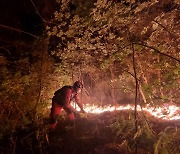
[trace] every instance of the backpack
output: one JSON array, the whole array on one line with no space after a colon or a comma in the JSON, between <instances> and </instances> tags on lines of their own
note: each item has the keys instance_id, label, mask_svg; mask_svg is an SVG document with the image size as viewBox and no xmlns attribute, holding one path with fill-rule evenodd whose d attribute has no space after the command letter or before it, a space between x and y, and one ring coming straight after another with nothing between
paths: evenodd
<instances>
[{"instance_id":1,"label":"backpack","mask_svg":"<svg viewBox=\"0 0 180 154\"><path fill-rule=\"evenodd\" d=\"M57 102L59 105L65 105L66 101L65 103L65 99L64 95L66 95L66 89L71 88L73 87L70 86L65 86L60 89L56 91L55 92L54 94L53 101Z\"/></svg>"}]
</instances>

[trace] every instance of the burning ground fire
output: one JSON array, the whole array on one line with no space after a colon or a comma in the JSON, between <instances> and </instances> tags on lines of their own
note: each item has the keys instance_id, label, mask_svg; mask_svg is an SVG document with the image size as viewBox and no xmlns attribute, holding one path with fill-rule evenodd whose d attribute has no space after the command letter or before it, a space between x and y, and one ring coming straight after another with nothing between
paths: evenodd
<instances>
[{"instance_id":1,"label":"burning ground fire","mask_svg":"<svg viewBox=\"0 0 180 154\"><path fill-rule=\"evenodd\" d=\"M153 116L160 119L169 120L179 120L180 118L180 108L176 106L172 105L160 107L154 108L149 106L141 108L138 104L137 109L137 111L146 111L150 113ZM121 106L123 105L115 106L109 105L105 106L101 106L95 105L85 104L84 106L84 110L88 113L93 113L97 114L102 113L107 111L111 111L128 110L134 110L134 106L133 105L129 105ZM80 110L77 105L73 105L76 106L77 110Z\"/></svg>"}]
</instances>

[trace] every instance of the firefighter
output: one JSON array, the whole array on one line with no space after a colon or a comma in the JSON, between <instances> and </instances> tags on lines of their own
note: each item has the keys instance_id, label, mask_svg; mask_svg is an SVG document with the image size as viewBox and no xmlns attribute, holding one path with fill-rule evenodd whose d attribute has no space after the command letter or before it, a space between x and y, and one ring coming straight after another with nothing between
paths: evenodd
<instances>
[{"instance_id":1,"label":"firefighter","mask_svg":"<svg viewBox=\"0 0 180 154\"><path fill-rule=\"evenodd\" d=\"M85 113L82 103L81 103L78 95L83 87L83 85L80 81L76 81L73 86L65 86L55 92L53 97L52 100L52 106L50 115L51 127L53 130L56 127L57 123L57 118L62 109L64 109L66 113L67 113L70 120L75 120L75 118L74 113L78 112L76 110L70 103L72 100L76 100L75 101L80 108L83 113Z\"/></svg>"}]
</instances>

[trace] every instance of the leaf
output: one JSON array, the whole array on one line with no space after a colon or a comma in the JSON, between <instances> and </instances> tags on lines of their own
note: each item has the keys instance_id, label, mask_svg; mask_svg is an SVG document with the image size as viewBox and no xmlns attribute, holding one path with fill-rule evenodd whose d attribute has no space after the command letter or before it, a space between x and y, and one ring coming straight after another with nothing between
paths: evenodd
<instances>
[{"instance_id":1,"label":"leaf","mask_svg":"<svg viewBox=\"0 0 180 154\"><path fill-rule=\"evenodd\" d=\"M158 154L169 154L169 153L166 148L162 148L160 149Z\"/></svg>"},{"instance_id":2,"label":"leaf","mask_svg":"<svg viewBox=\"0 0 180 154\"><path fill-rule=\"evenodd\" d=\"M135 134L133 138L134 139L135 139L141 135L142 135L142 129L140 128Z\"/></svg>"},{"instance_id":3,"label":"leaf","mask_svg":"<svg viewBox=\"0 0 180 154\"><path fill-rule=\"evenodd\" d=\"M161 146L161 138L160 137L158 141L155 145L154 152L154 154L159 154L159 149Z\"/></svg>"}]
</instances>

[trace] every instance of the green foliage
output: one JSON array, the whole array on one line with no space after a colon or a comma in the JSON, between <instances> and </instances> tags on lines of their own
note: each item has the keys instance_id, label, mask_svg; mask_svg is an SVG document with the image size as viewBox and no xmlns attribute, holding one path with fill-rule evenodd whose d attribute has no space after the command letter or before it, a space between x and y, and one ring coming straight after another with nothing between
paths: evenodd
<instances>
[{"instance_id":1,"label":"green foliage","mask_svg":"<svg viewBox=\"0 0 180 154\"><path fill-rule=\"evenodd\" d=\"M179 64L175 58L179 60L179 48L178 44L180 31L179 28L178 12L179 4L177 0L171 1L158 1L154 0L146 1L136 1L131 0L113 1L96 0L85 2L82 0L57 0L59 8L54 14L54 24L48 24L46 31L49 37L55 38L56 43L52 43L53 49L48 53L53 57L60 62L56 65L51 61L47 51L45 56L41 56L46 47L41 48L42 44L49 44L44 40L34 45L36 48L32 51L31 55L34 61L30 62L29 51L25 51L18 60L11 62L11 65L0 66L0 137L9 132L13 132L17 128L24 128L33 121L36 112L36 120L42 119L47 116L50 110L49 107L54 91L65 85L69 84L76 79L83 79L85 82L85 87L90 91L90 95L102 104L107 102L110 103L115 97L117 101L125 97L130 98L134 95L135 89L132 54L132 45L135 50L135 61L137 77L142 89L141 93L144 103L150 104L154 106L159 106L163 103L179 103L179 98L180 84L179 80L180 70ZM151 148L155 144L154 153L173 153L177 149L171 144L173 131L169 128L161 133L159 138L155 139L148 125L139 123L138 131L134 134L134 120L130 115L130 118L118 117L112 125L112 129L116 134L116 138L121 137L127 145L132 151L137 144L144 144ZM37 140L43 140L40 136L41 131L37 131ZM33 111L37 103L37 111Z\"/></svg>"},{"instance_id":2,"label":"green foliage","mask_svg":"<svg viewBox=\"0 0 180 154\"><path fill-rule=\"evenodd\" d=\"M28 118L24 115L29 112L28 111L30 108L29 103L26 99L26 95L27 95L26 90L28 87L30 83L30 75L21 75L21 71L16 72L14 75L8 70L7 69L5 73L4 69L3 72L1 74L1 78L3 78L3 80L1 80L1 85L0 87L1 91L0 95L1 101L0 109L1 107L1 115L0 117L1 121L1 125L2 133L13 132L16 128L17 127L21 126L22 127L30 122Z\"/></svg>"},{"instance_id":3,"label":"green foliage","mask_svg":"<svg viewBox=\"0 0 180 154\"><path fill-rule=\"evenodd\" d=\"M116 137L120 137L124 138L123 134L124 135L127 135L132 134L133 130L134 132L134 128L133 125L134 127L134 122L132 117L130 116L132 115L129 115L129 119L126 119L122 116L117 117L115 121L116 122L113 122L111 126L112 130L116 132Z\"/></svg>"},{"instance_id":4,"label":"green foliage","mask_svg":"<svg viewBox=\"0 0 180 154\"><path fill-rule=\"evenodd\" d=\"M126 145L130 151L134 151L135 146L145 149L149 152L153 152L152 150L154 149L154 153L156 154L173 153L178 153L180 147L177 144L177 143L179 136L179 129L174 127L167 127L162 131L160 132L158 136L155 136L154 132L151 131L153 131L146 122L140 121L139 120L139 125L138 130L135 134L134 123L134 121L132 117L130 115L130 118L128 119L123 116L118 116L115 121L111 124L111 128L116 135L115 139L117 140L118 138L123 139L124 142L126 142Z\"/></svg>"},{"instance_id":5,"label":"green foliage","mask_svg":"<svg viewBox=\"0 0 180 154\"><path fill-rule=\"evenodd\" d=\"M134 119L131 114L129 114L129 118L125 118L124 116L120 116L116 118L116 120L112 123L110 127L111 127L112 131L116 133L115 139L120 138L124 140L125 143L126 141L127 148L131 151L133 151L135 143L136 138L138 135L138 133L135 134L133 138L134 130L135 130L134 127ZM134 137L134 141L133 139Z\"/></svg>"},{"instance_id":6,"label":"green foliage","mask_svg":"<svg viewBox=\"0 0 180 154\"><path fill-rule=\"evenodd\" d=\"M27 57L26 52L24 50L24 55L20 56L19 59L12 61L8 60L10 61L5 65L1 65L0 68L0 103L0 135L2 140L7 135L13 136L17 129L18 130L25 129L29 127L31 124L35 126L34 120L36 119L35 114L35 105L37 101L38 92L40 88L39 87L39 73L41 69L40 66L41 66L39 61L38 60L33 62L34 63L30 63L29 58L31 57ZM34 59L41 59L41 57L39 57L39 53L35 51L37 53L31 53L34 57ZM38 44L38 40L36 43Z\"/></svg>"},{"instance_id":7,"label":"green foliage","mask_svg":"<svg viewBox=\"0 0 180 154\"><path fill-rule=\"evenodd\" d=\"M178 153L178 152L180 149L179 145L176 145L174 144L175 138L176 140L180 132L180 130L176 128L172 127L167 127L166 129L159 134L159 138L158 139L154 145L154 153L157 154L163 154Z\"/></svg>"},{"instance_id":8,"label":"green foliage","mask_svg":"<svg viewBox=\"0 0 180 154\"><path fill-rule=\"evenodd\" d=\"M124 86L129 87L129 84L134 84L132 76L127 77L125 81L120 80L119 76L127 76L127 73L122 74L122 70L125 71L133 75L132 56L132 52L131 43L134 43L137 73L137 77L141 80L142 90L146 99L146 103L158 105L165 102L178 102L179 88L178 84L177 84L179 76L178 66L179 64L172 59L156 52L156 50L152 50L153 47L164 54L171 55L175 57L178 57L177 41L179 37L175 34L179 32L177 25L177 10L178 4L173 3L174 9L167 11L162 10L168 5L172 5L172 3L159 1L138 2L135 6L135 1L123 1L119 2L98 0L85 3L81 0L77 1L66 0L64 1L60 1L62 5L59 5L60 9L56 11L54 20L57 22L57 26L49 26L47 31L50 36L56 35L59 38L57 48L53 50L52 54L62 60L61 63L61 69L63 74L69 76L73 70L77 70L81 69L81 72L85 74L93 74L93 79L96 76L101 76L102 72L107 75L109 82L114 81L119 81L116 83L128 83ZM114 69L114 78L109 73L110 67ZM77 72L75 76L81 76ZM70 4L74 6L72 10ZM132 85L130 87L132 90Z\"/></svg>"}]
</instances>

